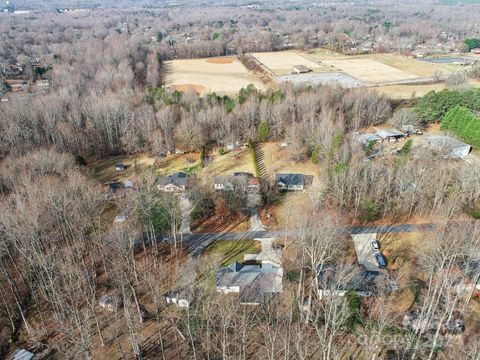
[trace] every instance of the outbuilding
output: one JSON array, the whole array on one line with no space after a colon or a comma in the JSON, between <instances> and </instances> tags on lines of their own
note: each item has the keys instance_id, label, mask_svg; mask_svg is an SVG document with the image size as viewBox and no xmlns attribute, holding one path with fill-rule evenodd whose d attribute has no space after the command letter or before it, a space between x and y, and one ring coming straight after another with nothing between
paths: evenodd
<instances>
[{"instance_id":1,"label":"outbuilding","mask_svg":"<svg viewBox=\"0 0 480 360\"><path fill-rule=\"evenodd\" d=\"M461 141L451 137L447 136L431 136L426 139L429 145L431 150L441 155L445 158L454 159L464 158L468 156L471 150L471 146Z\"/></svg>"},{"instance_id":2,"label":"outbuilding","mask_svg":"<svg viewBox=\"0 0 480 360\"><path fill-rule=\"evenodd\" d=\"M359 133L355 133L353 137L354 137L354 141L355 140L366 146L372 142L374 142L374 143L382 140L383 139L379 136L375 134L371 133L367 133L361 134Z\"/></svg>"},{"instance_id":3,"label":"outbuilding","mask_svg":"<svg viewBox=\"0 0 480 360\"><path fill-rule=\"evenodd\" d=\"M312 71L311 69L303 65L296 65L292 67L292 69L293 73L300 74L304 73L308 73Z\"/></svg>"},{"instance_id":4,"label":"outbuilding","mask_svg":"<svg viewBox=\"0 0 480 360\"><path fill-rule=\"evenodd\" d=\"M400 139L406 137L406 134L398 130L394 129L383 129L378 131L377 131L375 135L376 135L382 139L382 141L384 140L389 141L393 141L397 142Z\"/></svg>"}]
</instances>

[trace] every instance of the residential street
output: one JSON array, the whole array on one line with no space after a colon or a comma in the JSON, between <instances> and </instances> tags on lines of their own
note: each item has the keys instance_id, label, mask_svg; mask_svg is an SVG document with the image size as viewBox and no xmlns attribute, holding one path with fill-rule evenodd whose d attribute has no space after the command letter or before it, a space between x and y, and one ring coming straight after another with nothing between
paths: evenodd
<instances>
[{"instance_id":1,"label":"residential street","mask_svg":"<svg viewBox=\"0 0 480 360\"><path fill-rule=\"evenodd\" d=\"M237 232L215 233L194 233L188 234L184 233L182 239L183 244L194 256L199 255L212 241L233 240L249 240L256 239L256 240L272 238L280 238L285 236L285 230L251 230L253 231ZM430 231L436 228L439 224L429 223L424 224L407 224L368 226L358 226L345 228L345 231L351 234L386 233L397 233L420 232ZM295 233L295 229L288 229L286 233L290 236Z\"/></svg>"}]
</instances>

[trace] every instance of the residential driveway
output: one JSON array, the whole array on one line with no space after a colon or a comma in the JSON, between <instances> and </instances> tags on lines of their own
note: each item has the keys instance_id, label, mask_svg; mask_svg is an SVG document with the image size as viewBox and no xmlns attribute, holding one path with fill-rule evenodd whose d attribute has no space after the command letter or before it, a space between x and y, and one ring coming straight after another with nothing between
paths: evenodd
<instances>
[{"instance_id":1,"label":"residential driveway","mask_svg":"<svg viewBox=\"0 0 480 360\"><path fill-rule=\"evenodd\" d=\"M367 271L378 271L380 270L378 266L374 255L375 253L371 245L371 241L376 239L377 233L367 233L363 234L353 234L351 235L355 245L355 248L358 260L359 263L364 266Z\"/></svg>"},{"instance_id":2,"label":"residential driveway","mask_svg":"<svg viewBox=\"0 0 480 360\"><path fill-rule=\"evenodd\" d=\"M270 263L276 266L281 266L281 251L273 249L273 243L276 238L254 238L254 240L261 242L261 252L258 254L244 254L244 260L254 260L260 262L265 262Z\"/></svg>"},{"instance_id":3,"label":"residential driveway","mask_svg":"<svg viewBox=\"0 0 480 360\"><path fill-rule=\"evenodd\" d=\"M182 224L181 222L180 232L183 234L189 234L191 233L190 224L190 211L192 210L192 206L191 202L185 194L181 194L180 197L180 206L182 213Z\"/></svg>"},{"instance_id":4,"label":"residential driveway","mask_svg":"<svg viewBox=\"0 0 480 360\"><path fill-rule=\"evenodd\" d=\"M258 211L258 208L254 208L256 209L252 209L250 215L250 231L263 231L265 230L261 222Z\"/></svg>"}]
</instances>

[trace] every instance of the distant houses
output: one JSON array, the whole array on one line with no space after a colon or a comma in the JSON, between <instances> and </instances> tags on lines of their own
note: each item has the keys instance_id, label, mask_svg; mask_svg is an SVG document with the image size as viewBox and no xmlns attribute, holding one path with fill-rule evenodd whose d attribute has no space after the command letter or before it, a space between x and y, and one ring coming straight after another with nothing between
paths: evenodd
<instances>
[{"instance_id":1,"label":"distant houses","mask_svg":"<svg viewBox=\"0 0 480 360\"><path fill-rule=\"evenodd\" d=\"M217 292L226 293L238 293L240 297L240 303L244 305L260 305L264 299L274 294L283 292L282 277L283 279L283 268L275 266L268 262L264 262L260 264L252 265L240 264L238 261L229 266L221 268L217 271L215 284Z\"/></svg>"},{"instance_id":2,"label":"distant houses","mask_svg":"<svg viewBox=\"0 0 480 360\"><path fill-rule=\"evenodd\" d=\"M304 190L305 186L305 176L302 174L275 174L275 180L277 185L280 190L293 191L300 191Z\"/></svg>"},{"instance_id":3,"label":"distant houses","mask_svg":"<svg viewBox=\"0 0 480 360\"><path fill-rule=\"evenodd\" d=\"M162 176L157 179L157 187L159 191L168 192L182 192L186 191L188 183L188 174L184 172L179 172L166 176Z\"/></svg>"}]
</instances>

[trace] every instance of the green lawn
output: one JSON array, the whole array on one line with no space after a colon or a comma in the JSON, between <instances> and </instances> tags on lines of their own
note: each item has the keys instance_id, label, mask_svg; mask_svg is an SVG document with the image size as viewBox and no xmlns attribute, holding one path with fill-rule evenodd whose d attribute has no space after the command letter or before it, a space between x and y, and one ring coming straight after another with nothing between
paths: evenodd
<instances>
[{"instance_id":1,"label":"green lawn","mask_svg":"<svg viewBox=\"0 0 480 360\"><path fill-rule=\"evenodd\" d=\"M223 241L215 241L209 246L204 250L204 255L218 254L222 256L221 266L227 266L237 261L242 262L244 258L244 254L257 254L260 252L261 246L259 241L251 240L244 240L238 241L227 240Z\"/></svg>"}]
</instances>

